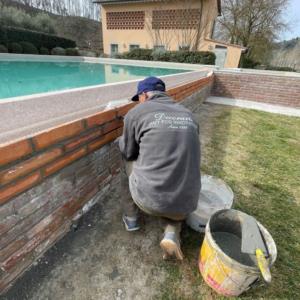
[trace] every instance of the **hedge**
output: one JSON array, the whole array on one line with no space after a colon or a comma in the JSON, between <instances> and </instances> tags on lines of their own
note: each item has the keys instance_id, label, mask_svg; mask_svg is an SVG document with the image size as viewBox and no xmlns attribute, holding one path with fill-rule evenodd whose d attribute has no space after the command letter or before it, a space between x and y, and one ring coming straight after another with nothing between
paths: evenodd
<instances>
[{"instance_id":1,"label":"hedge","mask_svg":"<svg viewBox=\"0 0 300 300\"><path fill-rule=\"evenodd\" d=\"M32 43L23 41L24 42L20 42L20 46L21 45L23 49L23 53L26 54L39 54L39 51L38 50Z\"/></svg>"},{"instance_id":2,"label":"hedge","mask_svg":"<svg viewBox=\"0 0 300 300\"><path fill-rule=\"evenodd\" d=\"M60 47L56 47L52 49L51 53L52 55L56 55L65 56L66 54L66 53L65 49L64 49Z\"/></svg>"},{"instance_id":3,"label":"hedge","mask_svg":"<svg viewBox=\"0 0 300 300\"><path fill-rule=\"evenodd\" d=\"M24 41L32 43L35 47L39 49L42 47L44 47L48 49L52 49L56 47L69 48L76 48L76 43L72 40L67 39L53 35L48 34L24 29L10 27L0 26L0 44L6 46L10 43L17 42L22 42Z\"/></svg>"},{"instance_id":4,"label":"hedge","mask_svg":"<svg viewBox=\"0 0 300 300\"><path fill-rule=\"evenodd\" d=\"M120 58L128 59L143 60L153 60L153 58L152 54L153 50L149 49L134 49L129 52L127 52L123 54L119 54L115 57Z\"/></svg>"},{"instance_id":5,"label":"hedge","mask_svg":"<svg viewBox=\"0 0 300 300\"><path fill-rule=\"evenodd\" d=\"M50 53L49 49L45 48L46 47L41 47L39 51L40 54L43 55L49 55Z\"/></svg>"},{"instance_id":6,"label":"hedge","mask_svg":"<svg viewBox=\"0 0 300 300\"><path fill-rule=\"evenodd\" d=\"M20 54L23 53L23 49L21 45L18 43L11 43L9 44L8 45L8 49L10 53Z\"/></svg>"},{"instance_id":7,"label":"hedge","mask_svg":"<svg viewBox=\"0 0 300 300\"><path fill-rule=\"evenodd\" d=\"M297 72L297 70L291 67L287 67L277 66L267 65L265 69L268 70L280 71L289 72Z\"/></svg>"},{"instance_id":8,"label":"hedge","mask_svg":"<svg viewBox=\"0 0 300 300\"><path fill-rule=\"evenodd\" d=\"M79 56L79 53L77 49L75 48L67 48L66 50L65 48L66 55L69 56Z\"/></svg>"},{"instance_id":9,"label":"hedge","mask_svg":"<svg viewBox=\"0 0 300 300\"><path fill-rule=\"evenodd\" d=\"M248 68L253 69L257 66L261 64L260 63L256 61L251 58L247 57L246 54L242 54L240 61L239 67L242 68Z\"/></svg>"},{"instance_id":10,"label":"hedge","mask_svg":"<svg viewBox=\"0 0 300 300\"><path fill-rule=\"evenodd\" d=\"M160 50L160 51L149 49L133 49L132 51L122 54L118 54L118 58L128 59L156 61L164 61L184 63L201 64L205 64L214 65L216 57L213 52L203 51L164 51Z\"/></svg>"},{"instance_id":11,"label":"hedge","mask_svg":"<svg viewBox=\"0 0 300 300\"><path fill-rule=\"evenodd\" d=\"M7 47L3 46L5 45L0 45L0 53L7 53L8 51Z\"/></svg>"}]
</instances>

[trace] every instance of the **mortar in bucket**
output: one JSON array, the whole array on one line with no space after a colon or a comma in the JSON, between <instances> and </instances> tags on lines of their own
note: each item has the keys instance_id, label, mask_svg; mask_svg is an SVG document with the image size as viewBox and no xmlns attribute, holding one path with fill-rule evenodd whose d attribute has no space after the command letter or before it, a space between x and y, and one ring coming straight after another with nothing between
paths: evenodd
<instances>
[{"instance_id":1,"label":"mortar in bucket","mask_svg":"<svg viewBox=\"0 0 300 300\"><path fill-rule=\"evenodd\" d=\"M202 175L201 180L202 186L199 198L197 209L188 216L186 222L191 228L199 232L205 232L205 227L209 219L216 211L224 209L228 209L232 207L234 195L231 189L223 180L207 175Z\"/></svg>"},{"instance_id":2,"label":"mortar in bucket","mask_svg":"<svg viewBox=\"0 0 300 300\"><path fill-rule=\"evenodd\" d=\"M242 237L241 222L245 214L236 210L230 209L216 212L210 219L206 226L205 233L205 237L200 251L199 262L200 271L205 282L218 293L227 296L238 296L250 288L260 277L260 271L254 256L247 254L241 252L241 243ZM274 241L271 235L263 225L257 222L268 251L268 255L267 260L270 268L274 263L277 256L277 249Z\"/></svg>"}]
</instances>

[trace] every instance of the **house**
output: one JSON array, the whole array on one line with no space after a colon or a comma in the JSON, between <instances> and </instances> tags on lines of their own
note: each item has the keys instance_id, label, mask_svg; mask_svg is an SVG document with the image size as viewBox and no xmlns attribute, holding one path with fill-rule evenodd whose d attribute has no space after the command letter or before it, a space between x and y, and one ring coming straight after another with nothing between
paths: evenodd
<instances>
[{"instance_id":1,"label":"house","mask_svg":"<svg viewBox=\"0 0 300 300\"><path fill-rule=\"evenodd\" d=\"M104 53L110 56L129 51L135 48L162 49L169 50L187 50L214 51L217 57L216 64L222 67L229 67L233 68L238 67L241 53L246 49L237 45L227 44L212 39L216 18L221 15L221 0L122 0L93 0L94 3L101 4L101 12L103 32Z\"/></svg>"}]
</instances>

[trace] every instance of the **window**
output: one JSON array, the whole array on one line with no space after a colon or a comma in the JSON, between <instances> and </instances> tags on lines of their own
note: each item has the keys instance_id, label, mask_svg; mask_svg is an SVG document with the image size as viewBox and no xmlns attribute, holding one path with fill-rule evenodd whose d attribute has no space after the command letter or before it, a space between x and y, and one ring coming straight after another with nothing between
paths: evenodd
<instances>
[{"instance_id":1,"label":"window","mask_svg":"<svg viewBox=\"0 0 300 300\"><path fill-rule=\"evenodd\" d=\"M180 46L179 47L179 51L189 51L190 50L190 46L186 45L182 45Z\"/></svg>"},{"instance_id":2,"label":"window","mask_svg":"<svg viewBox=\"0 0 300 300\"><path fill-rule=\"evenodd\" d=\"M118 53L118 44L111 44L111 54L112 56Z\"/></svg>"},{"instance_id":3,"label":"window","mask_svg":"<svg viewBox=\"0 0 300 300\"><path fill-rule=\"evenodd\" d=\"M165 50L165 46L163 45L154 45L153 49L158 51Z\"/></svg>"},{"instance_id":4,"label":"window","mask_svg":"<svg viewBox=\"0 0 300 300\"><path fill-rule=\"evenodd\" d=\"M130 44L129 47L129 51L133 50L134 49L138 49L141 47L137 44Z\"/></svg>"}]
</instances>

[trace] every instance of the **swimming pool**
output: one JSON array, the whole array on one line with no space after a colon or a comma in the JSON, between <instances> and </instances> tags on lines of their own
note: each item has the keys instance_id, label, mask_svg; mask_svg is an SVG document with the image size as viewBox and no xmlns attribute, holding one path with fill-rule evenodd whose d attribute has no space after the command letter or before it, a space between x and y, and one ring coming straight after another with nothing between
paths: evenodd
<instances>
[{"instance_id":1,"label":"swimming pool","mask_svg":"<svg viewBox=\"0 0 300 300\"><path fill-rule=\"evenodd\" d=\"M78 62L51 62L19 61L0 61L0 100L6 98L36 94L56 91L67 90L76 88L94 86L108 83L119 82L142 78L148 76L159 76L190 72L190 70L174 69L155 67L134 66L113 64Z\"/></svg>"}]
</instances>

